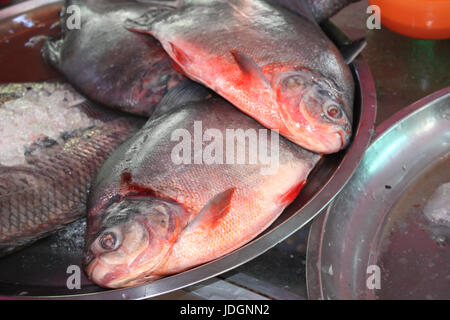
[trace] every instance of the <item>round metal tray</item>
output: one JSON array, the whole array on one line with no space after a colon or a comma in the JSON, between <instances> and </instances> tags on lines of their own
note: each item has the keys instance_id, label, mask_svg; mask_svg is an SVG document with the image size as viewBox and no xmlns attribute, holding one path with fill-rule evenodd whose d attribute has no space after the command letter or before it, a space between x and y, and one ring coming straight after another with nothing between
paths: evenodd
<instances>
[{"instance_id":1,"label":"round metal tray","mask_svg":"<svg viewBox=\"0 0 450 320\"><path fill-rule=\"evenodd\" d=\"M94 299L142 299L156 296L189 286L230 270L260 255L304 226L323 210L348 181L356 169L372 137L376 113L376 98L374 84L371 73L365 61L360 57L351 65L356 85L354 113L354 134L350 146L342 152L324 157L311 174L308 183L299 196L268 229L248 244L222 258L176 275L165 278L149 284L126 289L114 290L105 290L93 284L81 273L81 289L68 290L66 283L69 276L67 272L68 265L81 265L81 247L65 245L61 241L70 241L70 237L79 237L83 235L72 233L76 228L61 235L55 235L42 240L30 247L10 256L0 259L0 296L22 298ZM0 39L4 36L14 40L14 34L5 34L18 24L14 17L25 14L27 19L42 19L40 33L53 32L48 17L55 16L55 4L43 6L41 1L29 1L0 13ZM38 45L33 52L25 52L24 56L27 60L42 64L39 74L34 73L30 75L20 70L0 75L0 82L11 81L35 81L55 77L55 74L38 59ZM345 37L333 24L329 23L323 26L328 35L339 45L346 41ZM25 42L24 34L29 36L36 35L36 31L30 29L19 33ZM9 57L4 46L0 51L0 57ZM78 225L78 231L83 226Z\"/></svg>"},{"instance_id":2,"label":"round metal tray","mask_svg":"<svg viewBox=\"0 0 450 320\"><path fill-rule=\"evenodd\" d=\"M438 187L450 180L450 86L424 98L397 113L379 126L376 131L376 138L368 149L358 169L345 187L328 208L326 212L313 222L310 232L307 251L307 284L309 299L450 299L450 228L428 221L424 214L427 202Z\"/></svg>"}]
</instances>

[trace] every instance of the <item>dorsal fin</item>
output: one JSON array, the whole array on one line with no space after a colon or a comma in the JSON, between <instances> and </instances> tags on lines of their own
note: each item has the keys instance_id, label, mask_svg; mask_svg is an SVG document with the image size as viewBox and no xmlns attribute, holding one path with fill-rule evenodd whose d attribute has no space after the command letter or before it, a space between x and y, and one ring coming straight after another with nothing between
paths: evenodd
<instances>
[{"instance_id":1,"label":"dorsal fin","mask_svg":"<svg viewBox=\"0 0 450 320\"><path fill-rule=\"evenodd\" d=\"M205 87L195 82L189 80L185 80L169 90L167 94L163 98L156 108L152 115L152 118L155 118L189 102L200 101L207 99L212 93Z\"/></svg>"}]
</instances>

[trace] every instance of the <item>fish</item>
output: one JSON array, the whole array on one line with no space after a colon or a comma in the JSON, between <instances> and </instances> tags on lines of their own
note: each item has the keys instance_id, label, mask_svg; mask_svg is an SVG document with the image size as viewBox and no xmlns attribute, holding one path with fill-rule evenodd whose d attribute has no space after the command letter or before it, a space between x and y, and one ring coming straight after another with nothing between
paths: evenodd
<instances>
[{"instance_id":1,"label":"fish","mask_svg":"<svg viewBox=\"0 0 450 320\"><path fill-rule=\"evenodd\" d=\"M294 11L303 14L305 13L305 6L309 9L310 13L313 18L317 23L321 23L333 16L345 7L360 0L265 0L269 2L269 3L281 5Z\"/></svg>"},{"instance_id":2,"label":"fish","mask_svg":"<svg viewBox=\"0 0 450 320\"><path fill-rule=\"evenodd\" d=\"M159 40L176 65L191 79L208 87L268 128L276 130L284 137L304 148L317 153L326 154L338 152L348 146L352 132L354 81L349 67L336 47L310 18L260 0L187 0L177 7L150 10L137 19L128 19L124 24L129 30L150 35Z\"/></svg>"},{"instance_id":3,"label":"fish","mask_svg":"<svg viewBox=\"0 0 450 320\"><path fill-rule=\"evenodd\" d=\"M297 196L306 182L308 175L322 157L318 154L310 152L279 136L276 131L269 130L222 98L195 82L184 82L171 89L144 127L115 151L102 166L93 185L88 202L87 227L83 263L84 269L90 280L103 287L110 288L129 287L154 281L221 257L250 241L267 228ZM178 157L186 151L189 156L179 161ZM253 133L257 133L258 141L250 140ZM260 154L270 155L275 161L270 161ZM186 147L185 151L180 150L180 144ZM256 159L250 160L254 154L259 154ZM226 150L219 151L226 145Z\"/></svg>"},{"instance_id":4,"label":"fish","mask_svg":"<svg viewBox=\"0 0 450 320\"><path fill-rule=\"evenodd\" d=\"M62 31L61 38L57 39L48 38L41 51L45 61L59 71L78 90L92 101L123 111L142 116L150 116L156 106L171 87L185 78L173 68L169 57L156 39L136 34L125 29L122 25L125 19L137 17L151 5L129 0L116 1L112 0L66 0L60 24ZM80 21L79 28L74 25L78 14Z\"/></svg>"},{"instance_id":5,"label":"fish","mask_svg":"<svg viewBox=\"0 0 450 320\"><path fill-rule=\"evenodd\" d=\"M65 82L41 82L37 83L0 84L0 120L2 124L0 128L0 256L11 254L62 228L67 224L85 215L88 191L97 171L112 151L144 125L145 119L98 106L87 100Z\"/></svg>"}]
</instances>

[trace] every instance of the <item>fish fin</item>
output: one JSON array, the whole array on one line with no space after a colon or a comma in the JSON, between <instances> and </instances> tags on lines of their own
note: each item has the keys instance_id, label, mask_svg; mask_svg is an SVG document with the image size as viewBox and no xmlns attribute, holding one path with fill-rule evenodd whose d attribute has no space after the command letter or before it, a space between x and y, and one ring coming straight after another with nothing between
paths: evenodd
<instances>
[{"instance_id":1,"label":"fish fin","mask_svg":"<svg viewBox=\"0 0 450 320\"><path fill-rule=\"evenodd\" d=\"M300 192L303 188L306 183L306 180L302 180L301 182L291 188L285 193L280 197L279 202L280 205L285 206L289 204L298 196Z\"/></svg>"},{"instance_id":2,"label":"fish fin","mask_svg":"<svg viewBox=\"0 0 450 320\"><path fill-rule=\"evenodd\" d=\"M190 102L203 100L209 97L211 93L207 88L195 82L189 80L185 80L178 84L174 87L169 90L155 109L152 115L152 118L155 118L163 114L165 114L171 110L184 105Z\"/></svg>"},{"instance_id":3,"label":"fish fin","mask_svg":"<svg viewBox=\"0 0 450 320\"><path fill-rule=\"evenodd\" d=\"M230 211L231 205L231 200L235 192L236 188L230 188L225 191L218 194L211 199L194 218L188 225L184 231L188 232L199 228L209 230L213 230L220 220Z\"/></svg>"},{"instance_id":4,"label":"fish fin","mask_svg":"<svg viewBox=\"0 0 450 320\"><path fill-rule=\"evenodd\" d=\"M361 53L366 46L367 42L365 38L361 38L361 39L353 41L340 47L339 49L346 63L348 64L352 63L357 56Z\"/></svg>"},{"instance_id":5,"label":"fish fin","mask_svg":"<svg viewBox=\"0 0 450 320\"><path fill-rule=\"evenodd\" d=\"M261 69L254 60L245 54L240 52L236 50L231 50L230 52L243 74L247 76L254 84L261 84L265 87L270 87L270 83Z\"/></svg>"},{"instance_id":6,"label":"fish fin","mask_svg":"<svg viewBox=\"0 0 450 320\"><path fill-rule=\"evenodd\" d=\"M184 71L180 65L175 61L173 59L169 58L170 59L170 63L173 69L185 77L188 78L188 76Z\"/></svg>"},{"instance_id":7,"label":"fish fin","mask_svg":"<svg viewBox=\"0 0 450 320\"><path fill-rule=\"evenodd\" d=\"M47 39L46 39L44 44L41 50L41 53L45 61L55 68L58 68L60 63L61 49L62 48L63 40L61 39L57 40L55 39L49 38Z\"/></svg>"},{"instance_id":8,"label":"fish fin","mask_svg":"<svg viewBox=\"0 0 450 320\"><path fill-rule=\"evenodd\" d=\"M165 6L155 6L152 7L142 15L136 18L131 19L127 19L123 22L123 26L130 31L141 33L144 33L152 35L152 25L157 21L164 19L168 14L170 15L173 10L172 8Z\"/></svg>"}]
</instances>

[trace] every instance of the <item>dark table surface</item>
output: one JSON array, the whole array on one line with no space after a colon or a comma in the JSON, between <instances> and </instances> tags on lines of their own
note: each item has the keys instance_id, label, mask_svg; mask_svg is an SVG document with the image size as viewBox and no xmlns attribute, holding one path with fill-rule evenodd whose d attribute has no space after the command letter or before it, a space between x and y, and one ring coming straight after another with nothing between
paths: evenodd
<instances>
[{"instance_id":1,"label":"dark table surface","mask_svg":"<svg viewBox=\"0 0 450 320\"><path fill-rule=\"evenodd\" d=\"M369 16L366 11L368 5L366 1L361 1L347 7L331 20L346 33L350 39L354 40L365 36L368 44L362 55L370 66L376 85L378 107L376 126L381 123L399 110L424 97L434 92L450 85L450 40L422 40L409 38L393 32L385 27L373 30L366 29L366 21ZM182 294L179 298L192 298L196 295L206 298L232 298L236 296L232 288L224 287L224 282L233 284L235 289L240 292L239 297L247 298L298 299L307 298L306 279L306 254L309 225L259 257L240 267L215 279L188 289L188 294ZM242 289L248 289L247 294L241 292Z\"/></svg>"}]
</instances>

